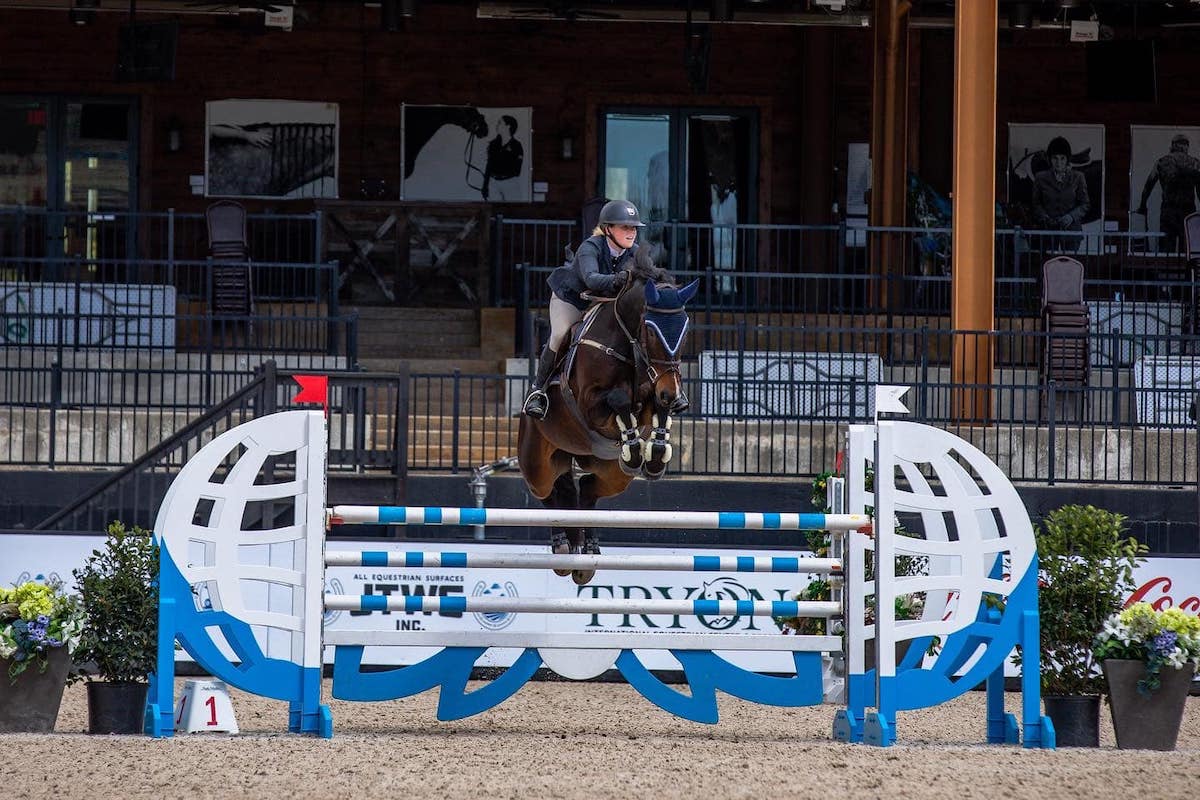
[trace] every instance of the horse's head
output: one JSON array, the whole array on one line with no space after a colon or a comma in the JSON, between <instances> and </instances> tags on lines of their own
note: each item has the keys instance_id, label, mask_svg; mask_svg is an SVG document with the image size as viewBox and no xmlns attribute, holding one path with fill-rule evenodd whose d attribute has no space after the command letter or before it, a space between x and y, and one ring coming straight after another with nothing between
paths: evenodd
<instances>
[{"instance_id":1,"label":"horse's head","mask_svg":"<svg viewBox=\"0 0 1200 800\"><path fill-rule=\"evenodd\" d=\"M644 303L642 340L649 360L648 373L653 386L653 400L658 409L678 414L687 409L688 403L683 387L680 371L680 351L690 323L684 306L694 295L698 286L697 280L681 288L670 285L658 286L650 279L644 283L643 297Z\"/></svg>"}]
</instances>

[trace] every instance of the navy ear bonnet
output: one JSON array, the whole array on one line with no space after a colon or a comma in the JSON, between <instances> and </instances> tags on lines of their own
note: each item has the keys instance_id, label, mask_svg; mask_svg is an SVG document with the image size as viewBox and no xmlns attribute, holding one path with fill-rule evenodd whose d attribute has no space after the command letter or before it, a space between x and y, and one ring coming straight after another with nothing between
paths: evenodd
<instances>
[{"instance_id":1,"label":"navy ear bonnet","mask_svg":"<svg viewBox=\"0 0 1200 800\"><path fill-rule=\"evenodd\" d=\"M684 306L694 295L698 286L698 281L694 281L690 284L681 288L665 286L660 288L652 282L647 282L645 286L646 305L645 312L645 323L649 329L653 331L670 355L674 357L678 351L688 328L688 319Z\"/></svg>"}]
</instances>

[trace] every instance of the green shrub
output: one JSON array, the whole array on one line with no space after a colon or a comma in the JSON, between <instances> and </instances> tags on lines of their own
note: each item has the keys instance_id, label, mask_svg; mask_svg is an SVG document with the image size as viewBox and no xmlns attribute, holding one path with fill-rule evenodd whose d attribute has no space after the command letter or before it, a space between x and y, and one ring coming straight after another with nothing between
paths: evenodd
<instances>
[{"instance_id":1,"label":"green shrub","mask_svg":"<svg viewBox=\"0 0 1200 800\"><path fill-rule=\"evenodd\" d=\"M1135 588L1132 572L1147 549L1134 538L1124 536L1127 517L1092 506L1066 505L1049 513L1043 520L1036 536L1040 564L1039 609L1041 632L1041 685L1043 694L1062 695L1102 694L1104 684L1093 653L1094 638L1109 616L1120 610L1125 596Z\"/></svg>"},{"instance_id":2,"label":"green shrub","mask_svg":"<svg viewBox=\"0 0 1200 800\"><path fill-rule=\"evenodd\" d=\"M151 533L136 526L129 530L118 520L107 527L107 538L103 548L94 551L82 567L73 572L86 617L80 643L73 658L82 671L73 678L88 676L115 682L141 682L155 668L157 648L158 569L158 546L154 543Z\"/></svg>"}]
</instances>

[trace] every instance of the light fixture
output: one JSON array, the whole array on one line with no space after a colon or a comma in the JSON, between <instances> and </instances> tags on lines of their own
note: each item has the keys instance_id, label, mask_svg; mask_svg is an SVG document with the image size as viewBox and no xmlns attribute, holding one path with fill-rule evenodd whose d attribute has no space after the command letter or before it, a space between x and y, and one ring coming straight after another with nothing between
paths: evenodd
<instances>
[{"instance_id":1,"label":"light fixture","mask_svg":"<svg viewBox=\"0 0 1200 800\"><path fill-rule=\"evenodd\" d=\"M100 0L74 0L73 6L69 12L69 19L74 25L81 26L89 25L94 21L96 10L100 5Z\"/></svg>"},{"instance_id":2,"label":"light fixture","mask_svg":"<svg viewBox=\"0 0 1200 800\"><path fill-rule=\"evenodd\" d=\"M165 138L166 150L170 153L177 153L182 149L183 139L182 123L177 116L173 115L168 118L165 129Z\"/></svg>"},{"instance_id":3,"label":"light fixture","mask_svg":"<svg viewBox=\"0 0 1200 800\"><path fill-rule=\"evenodd\" d=\"M564 130L560 135L560 155L562 159L566 161L573 160L575 156L575 144L574 135L568 130Z\"/></svg>"},{"instance_id":4,"label":"light fixture","mask_svg":"<svg viewBox=\"0 0 1200 800\"><path fill-rule=\"evenodd\" d=\"M401 29L402 18L411 18L415 16L416 0L381 0L380 6L381 10L381 25L384 31L395 32Z\"/></svg>"},{"instance_id":5,"label":"light fixture","mask_svg":"<svg viewBox=\"0 0 1200 800\"><path fill-rule=\"evenodd\" d=\"M1032 27L1033 17L1033 7L1031 3L1020 2L1012 4L1009 8L1008 17L1009 27L1016 29L1026 29Z\"/></svg>"}]
</instances>

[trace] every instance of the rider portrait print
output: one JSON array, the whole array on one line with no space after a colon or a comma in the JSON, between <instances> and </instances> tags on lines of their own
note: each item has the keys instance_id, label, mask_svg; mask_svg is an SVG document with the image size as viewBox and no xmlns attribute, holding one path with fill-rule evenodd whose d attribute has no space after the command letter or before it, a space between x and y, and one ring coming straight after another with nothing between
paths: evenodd
<instances>
[{"instance_id":1,"label":"rider portrait print","mask_svg":"<svg viewBox=\"0 0 1200 800\"><path fill-rule=\"evenodd\" d=\"M1145 240L1145 249L1151 252L1179 252L1185 248L1184 219L1200 207L1197 197L1200 183L1200 128L1175 126L1136 126L1131 126L1129 225L1130 231L1162 234Z\"/></svg>"},{"instance_id":2,"label":"rider portrait print","mask_svg":"<svg viewBox=\"0 0 1200 800\"><path fill-rule=\"evenodd\" d=\"M1087 252L1098 248L1104 220L1105 130L1104 125L1017 124L1008 125L1008 201L1005 209L1008 223L1028 231L1063 231L1074 235L1046 236L1042 243L1048 251Z\"/></svg>"},{"instance_id":3,"label":"rider portrait print","mask_svg":"<svg viewBox=\"0 0 1200 800\"><path fill-rule=\"evenodd\" d=\"M402 107L401 127L403 162L401 198L405 200L502 203L532 201L531 164L531 108L485 108L465 106L424 106L407 104Z\"/></svg>"}]
</instances>

